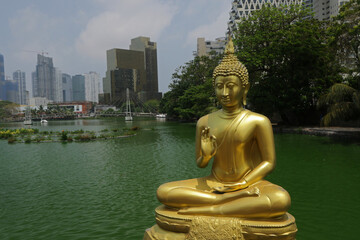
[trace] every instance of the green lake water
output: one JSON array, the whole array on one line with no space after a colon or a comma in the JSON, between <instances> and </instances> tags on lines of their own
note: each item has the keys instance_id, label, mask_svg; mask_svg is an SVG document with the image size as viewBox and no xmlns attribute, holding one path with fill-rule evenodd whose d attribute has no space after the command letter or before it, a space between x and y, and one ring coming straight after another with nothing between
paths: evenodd
<instances>
[{"instance_id":1,"label":"green lake water","mask_svg":"<svg viewBox=\"0 0 360 240\"><path fill-rule=\"evenodd\" d=\"M136 126L142 127L136 136L109 140L103 140L80 143L76 142L64 144L57 142L50 143L8 144L6 140L0 140L0 239L116 239L127 240L142 239L145 229L155 224L154 210L159 204L155 194L158 186L166 182L208 175L211 168L202 169L196 168L194 151L195 141L195 124L185 124L144 119L125 124L123 119L101 120L50 121L46 126L36 122L32 127L42 131L115 129ZM357 227L360 223L360 143L314 136L287 134L275 134L275 140L277 159L277 165L275 170L267 179L285 188L292 196L292 205L289 212L295 216L299 231L297 235L297 240L320 240L358 239ZM8 128L25 127L20 123L7 123L0 126Z\"/></svg>"}]
</instances>

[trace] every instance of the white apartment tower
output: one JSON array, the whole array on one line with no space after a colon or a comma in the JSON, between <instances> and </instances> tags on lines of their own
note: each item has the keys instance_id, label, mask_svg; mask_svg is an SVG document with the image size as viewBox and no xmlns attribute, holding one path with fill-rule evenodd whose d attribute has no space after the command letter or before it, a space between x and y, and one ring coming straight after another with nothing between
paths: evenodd
<instances>
[{"instance_id":1,"label":"white apartment tower","mask_svg":"<svg viewBox=\"0 0 360 240\"><path fill-rule=\"evenodd\" d=\"M228 24L228 33L226 34L232 34L235 29L236 31L237 25L241 20L245 18L246 19L250 16L252 11L258 10L262 8L263 5L268 4L278 7L282 5L298 4L302 4L302 0L233 0L232 3L232 7L230 13L230 18Z\"/></svg>"},{"instance_id":2,"label":"white apartment tower","mask_svg":"<svg viewBox=\"0 0 360 240\"><path fill-rule=\"evenodd\" d=\"M85 80L85 100L87 101L96 102L98 103L99 102L98 95L103 92L102 87L101 79L99 74L95 72L91 72L84 74Z\"/></svg>"},{"instance_id":3,"label":"white apartment tower","mask_svg":"<svg viewBox=\"0 0 360 240\"><path fill-rule=\"evenodd\" d=\"M247 19L251 14L251 12L260 9L263 5L268 4L278 7L284 5L297 4L301 4L309 9L314 14L313 18L320 20L327 20L334 16L338 15L340 7L350 0L232 0L232 7L230 12L230 16L228 24L228 30L227 34L232 34L234 30L236 30L238 23L243 19Z\"/></svg>"},{"instance_id":4,"label":"white apartment tower","mask_svg":"<svg viewBox=\"0 0 360 240\"><path fill-rule=\"evenodd\" d=\"M21 105L26 105L28 104L26 94L26 83L25 72L20 71L22 70L18 70L13 73L13 80L17 82L18 86L18 103Z\"/></svg>"},{"instance_id":5,"label":"white apartment tower","mask_svg":"<svg viewBox=\"0 0 360 240\"><path fill-rule=\"evenodd\" d=\"M314 14L314 18L318 19L319 20L328 20L332 17L338 15L340 7L344 4L350 0L310 0L314 3L312 9Z\"/></svg>"},{"instance_id":6,"label":"white apartment tower","mask_svg":"<svg viewBox=\"0 0 360 240\"><path fill-rule=\"evenodd\" d=\"M37 60L36 71L32 75L32 83L33 97L39 97L46 98L49 100L56 102L63 102L62 91L62 75L60 70L54 67L52 58L46 57L42 54L43 55L37 54Z\"/></svg>"},{"instance_id":7,"label":"white apartment tower","mask_svg":"<svg viewBox=\"0 0 360 240\"><path fill-rule=\"evenodd\" d=\"M63 94L62 77L62 72L58 68L54 68L54 72L55 88L55 97L54 101L57 102L63 102Z\"/></svg>"}]
</instances>

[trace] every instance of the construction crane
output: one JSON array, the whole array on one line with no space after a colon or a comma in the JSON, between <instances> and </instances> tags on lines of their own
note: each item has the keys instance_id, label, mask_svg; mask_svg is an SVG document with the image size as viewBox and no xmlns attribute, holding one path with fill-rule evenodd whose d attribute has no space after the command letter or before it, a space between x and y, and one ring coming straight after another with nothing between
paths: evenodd
<instances>
[{"instance_id":1,"label":"construction crane","mask_svg":"<svg viewBox=\"0 0 360 240\"><path fill-rule=\"evenodd\" d=\"M47 56L49 53L44 51L44 50L39 51L29 50L22 50L22 52L31 52L39 54L43 56L46 54Z\"/></svg>"}]
</instances>

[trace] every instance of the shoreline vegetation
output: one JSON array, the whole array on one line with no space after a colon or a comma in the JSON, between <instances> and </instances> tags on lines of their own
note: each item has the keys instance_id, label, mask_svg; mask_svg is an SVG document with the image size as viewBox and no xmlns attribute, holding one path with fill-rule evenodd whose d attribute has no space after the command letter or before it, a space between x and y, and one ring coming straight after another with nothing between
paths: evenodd
<instances>
[{"instance_id":1,"label":"shoreline vegetation","mask_svg":"<svg viewBox=\"0 0 360 240\"><path fill-rule=\"evenodd\" d=\"M242 50L234 52L247 69L249 74L250 88L247 95L247 102L250 110L266 116L272 120L288 126L337 126L343 122L347 125L351 122L355 123L352 127L360 127L360 59L359 52L360 42L359 33L360 0L350 0L341 7L339 15L326 21L321 21L309 17L309 9L300 5L280 6L266 5L238 23L232 37L235 49ZM169 85L169 91L165 93L160 103L160 111L166 113L168 117L184 120L198 119L214 110L220 105L214 95L213 72L223 56L212 51L208 56L197 56L176 69Z\"/></svg>"},{"instance_id":2,"label":"shoreline vegetation","mask_svg":"<svg viewBox=\"0 0 360 240\"><path fill-rule=\"evenodd\" d=\"M63 143L80 142L85 142L97 140L103 140L120 138L134 136L140 128L135 126L131 128L115 129L105 129L98 131L86 131L82 129L78 130L70 131L66 130L58 131L41 131L36 128L24 128L10 129L0 128L0 139L7 140L9 144L20 143L27 143L25 144L34 143L59 142Z\"/></svg>"},{"instance_id":3,"label":"shoreline vegetation","mask_svg":"<svg viewBox=\"0 0 360 240\"><path fill-rule=\"evenodd\" d=\"M354 140L360 140L360 128L346 127L315 127L317 126L311 127L295 127L276 125L277 124L273 125L273 129L274 133L285 134L299 134L306 135L319 136L323 136L335 138L346 138Z\"/></svg>"}]
</instances>

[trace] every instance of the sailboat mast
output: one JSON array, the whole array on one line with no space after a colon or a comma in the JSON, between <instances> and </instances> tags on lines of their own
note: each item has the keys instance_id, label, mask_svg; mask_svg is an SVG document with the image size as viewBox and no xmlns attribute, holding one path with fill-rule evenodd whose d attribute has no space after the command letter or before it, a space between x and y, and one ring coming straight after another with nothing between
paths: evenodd
<instances>
[{"instance_id":1,"label":"sailboat mast","mask_svg":"<svg viewBox=\"0 0 360 240\"><path fill-rule=\"evenodd\" d=\"M127 113L131 114L131 109L129 95L129 90L127 87L126 92L126 97L127 101L126 99L127 111L126 109Z\"/></svg>"},{"instance_id":2,"label":"sailboat mast","mask_svg":"<svg viewBox=\"0 0 360 240\"><path fill-rule=\"evenodd\" d=\"M127 87L126 92L126 106L125 121L132 121L131 111L130 100L129 94L129 90Z\"/></svg>"}]
</instances>

